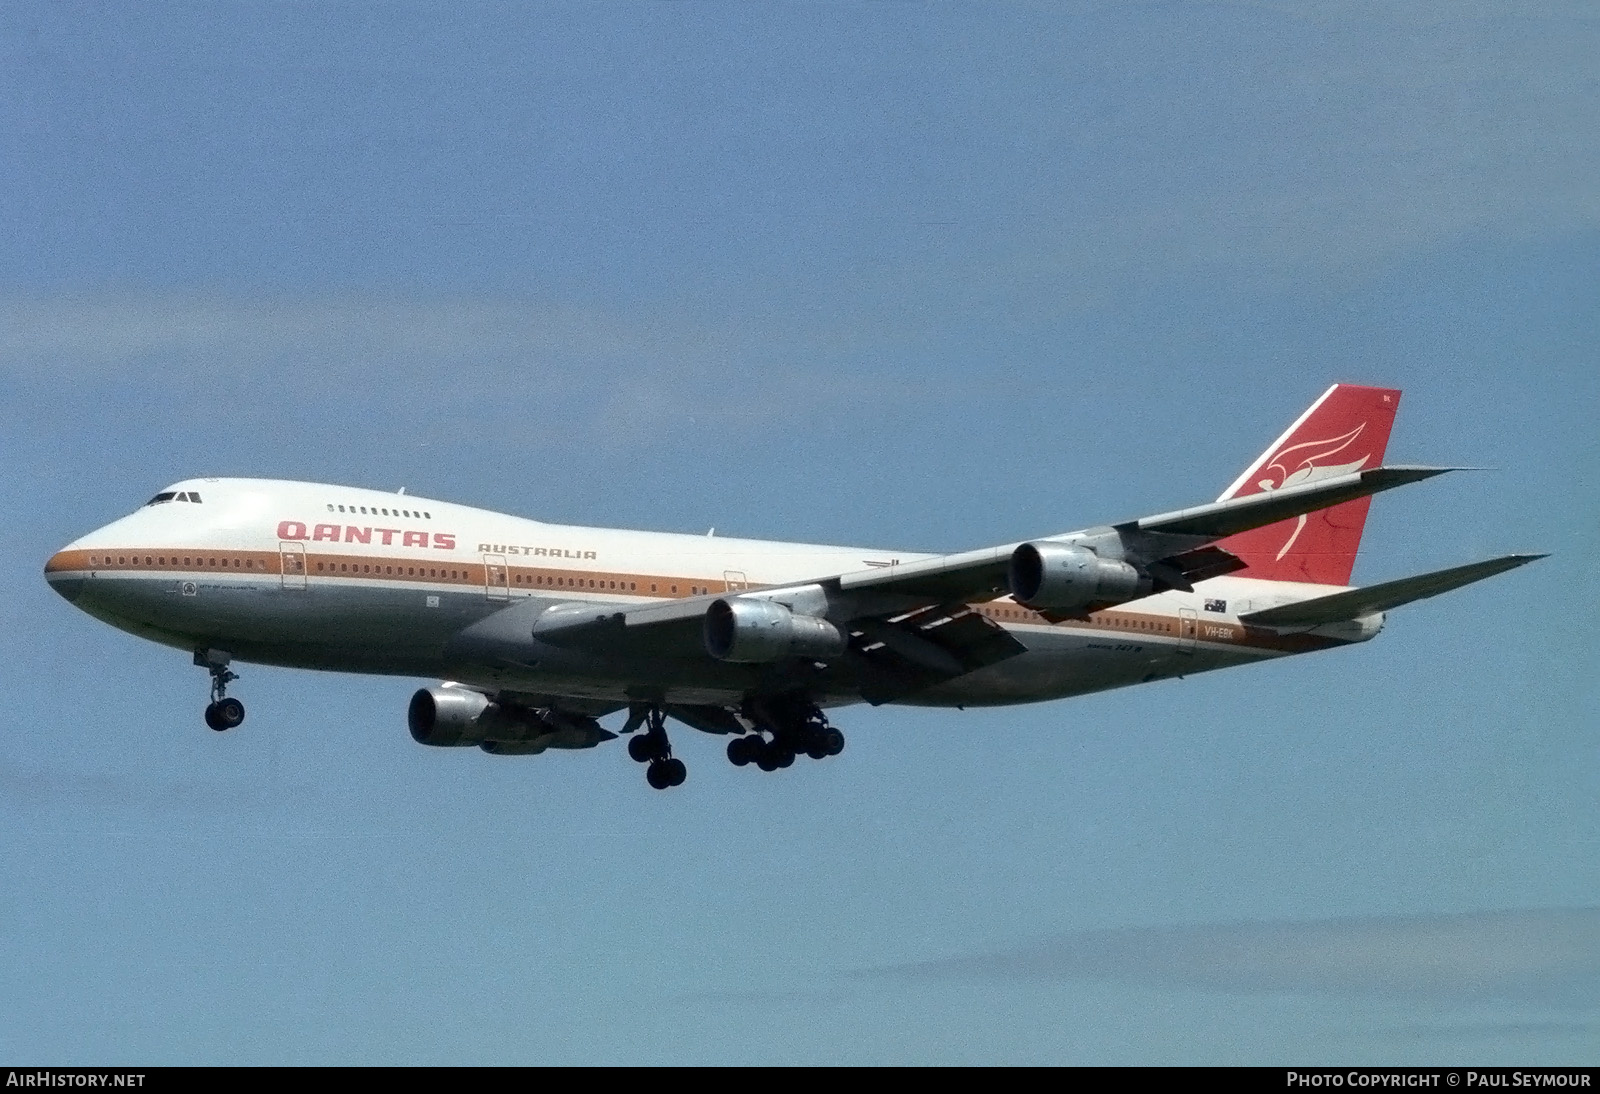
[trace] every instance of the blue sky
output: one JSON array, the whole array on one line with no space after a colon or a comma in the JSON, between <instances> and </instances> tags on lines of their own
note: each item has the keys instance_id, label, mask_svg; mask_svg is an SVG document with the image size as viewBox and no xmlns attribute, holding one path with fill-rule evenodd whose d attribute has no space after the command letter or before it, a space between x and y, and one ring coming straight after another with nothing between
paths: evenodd
<instances>
[{"instance_id":1,"label":"blue sky","mask_svg":"<svg viewBox=\"0 0 1600 1094\"><path fill-rule=\"evenodd\" d=\"M0 17L0 484L4 497L0 765L0 1056L18 1062L1593 1062L1600 1035L1600 756L1596 744L1600 218L1600 25L1590 5L1241 3L1100 5L9 5ZM1367 583L1516 550L1552 550L1548 561L1391 615L1386 634L1363 648L1001 712L849 709L845 755L771 776L728 767L715 740L679 732L688 785L653 794L620 749L516 759L425 751L403 729L411 682L242 667L249 723L221 737L201 725L205 678L180 655L101 626L53 596L38 575L50 552L178 479L203 474L283 476L397 488L553 521L935 550L980 546L1210 500L1331 380L1403 387L1390 460L1486 465L1377 500L1355 576Z\"/></svg>"}]
</instances>

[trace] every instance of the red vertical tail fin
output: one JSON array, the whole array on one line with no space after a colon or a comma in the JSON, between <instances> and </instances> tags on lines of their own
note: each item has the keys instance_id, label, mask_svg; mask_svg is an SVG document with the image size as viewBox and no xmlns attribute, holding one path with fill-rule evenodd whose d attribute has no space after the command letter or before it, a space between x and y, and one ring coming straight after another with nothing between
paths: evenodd
<instances>
[{"instance_id":1,"label":"red vertical tail fin","mask_svg":"<svg viewBox=\"0 0 1600 1094\"><path fill-rule=\"evenodd\" d=\"M1334 384L1222 494L1221 501L1381 466L1401 393L1393 389ZM1247 563L1238 576L1331 585L1349 585L1371 498L1363 498L1226 538L1218 544Z\"/></svg>"}]
</instances>

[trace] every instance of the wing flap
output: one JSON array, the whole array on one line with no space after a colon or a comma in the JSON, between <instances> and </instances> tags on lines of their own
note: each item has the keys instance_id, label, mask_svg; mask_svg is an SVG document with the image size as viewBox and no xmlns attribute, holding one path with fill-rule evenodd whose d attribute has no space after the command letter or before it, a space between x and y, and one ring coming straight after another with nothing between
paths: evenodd
<instances>
[{"instance_id":1,"label":"wing flap","mask_svg":"<svg viewBox=\"0 0 1600 1094\"><path fill-rule=\"evenodd\" d=\"M1543 554L1517 554L1446 569L1242 615L1241 621L1248 624L1270 626L1313 626L1343 622L1437 595L1501 573L1547 556Z\"/></svg>"},{"instance_id":2,"label":"wing flap","mask_svg":"<svg viewBox=\"0 0 1600 1094\"><path fill-rule=\"evenodd\" d=\"M1026 647L1001 626L965 604L935 605L886 620L864 619L855 622L849 656L861 681L863 696L875 704L900 698L1024 652Z\"/></svg>"}]
</instances>

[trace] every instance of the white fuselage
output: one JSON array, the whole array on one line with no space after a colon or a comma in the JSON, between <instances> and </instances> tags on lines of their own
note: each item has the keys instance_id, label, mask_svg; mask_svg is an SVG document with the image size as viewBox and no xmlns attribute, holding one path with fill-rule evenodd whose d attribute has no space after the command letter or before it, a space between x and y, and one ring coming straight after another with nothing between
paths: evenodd
<instances>
[{"instance_id":1,"label":"white fuselage","mask_svg":"<svg viewBox=\"0 0 1600 1094\"><path fill-rule=\"evenodd\" d=\"M930 558L920 553L556 525L439 501L330 485L256 479L196 479L168 487L172 500L154 502L71 543L51 559L45 575L59 592L88 613L135 634L187 650L219 649L241 660L332 670L451 677L467 683L594 702L624 703L644 689L664 702L734 703L760 684L759 668L718 663L705 654L618 658L588 649L477 664L451 652L451 640L464 629L524 599L621 607L797 583ZM1006 597L974 605L1028 648L1023 654L934 686L900 701L933 705L999 704L1044 700L1363 640L1377 632L1374 621L1290 633L1240 624L1238 615L1339 591L1334 587L1219 576L1188 592L1164 592L1082 618L1053 623ZM822 675L816 689L825 705L861 700L848 674Z\"/></svg>"}]
</instances>

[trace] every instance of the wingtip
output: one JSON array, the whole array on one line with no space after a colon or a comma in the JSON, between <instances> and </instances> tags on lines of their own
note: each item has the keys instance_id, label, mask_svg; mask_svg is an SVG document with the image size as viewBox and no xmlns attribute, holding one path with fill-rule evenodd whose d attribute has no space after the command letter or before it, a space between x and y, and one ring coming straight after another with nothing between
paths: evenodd
<instances>
[{"instance_id":1,"label":"wingtip","mask_svg":"<svg viewBox=\"0 0 1600 1094\"><path fill-rule=\"evenodd\" d=\"M1502 573L1545 558L1549 557L1549 552L1544 553L1526 553L1512 554L1489 560L1482 564L1491 573Z\"/></svg>"}]
</instances>

